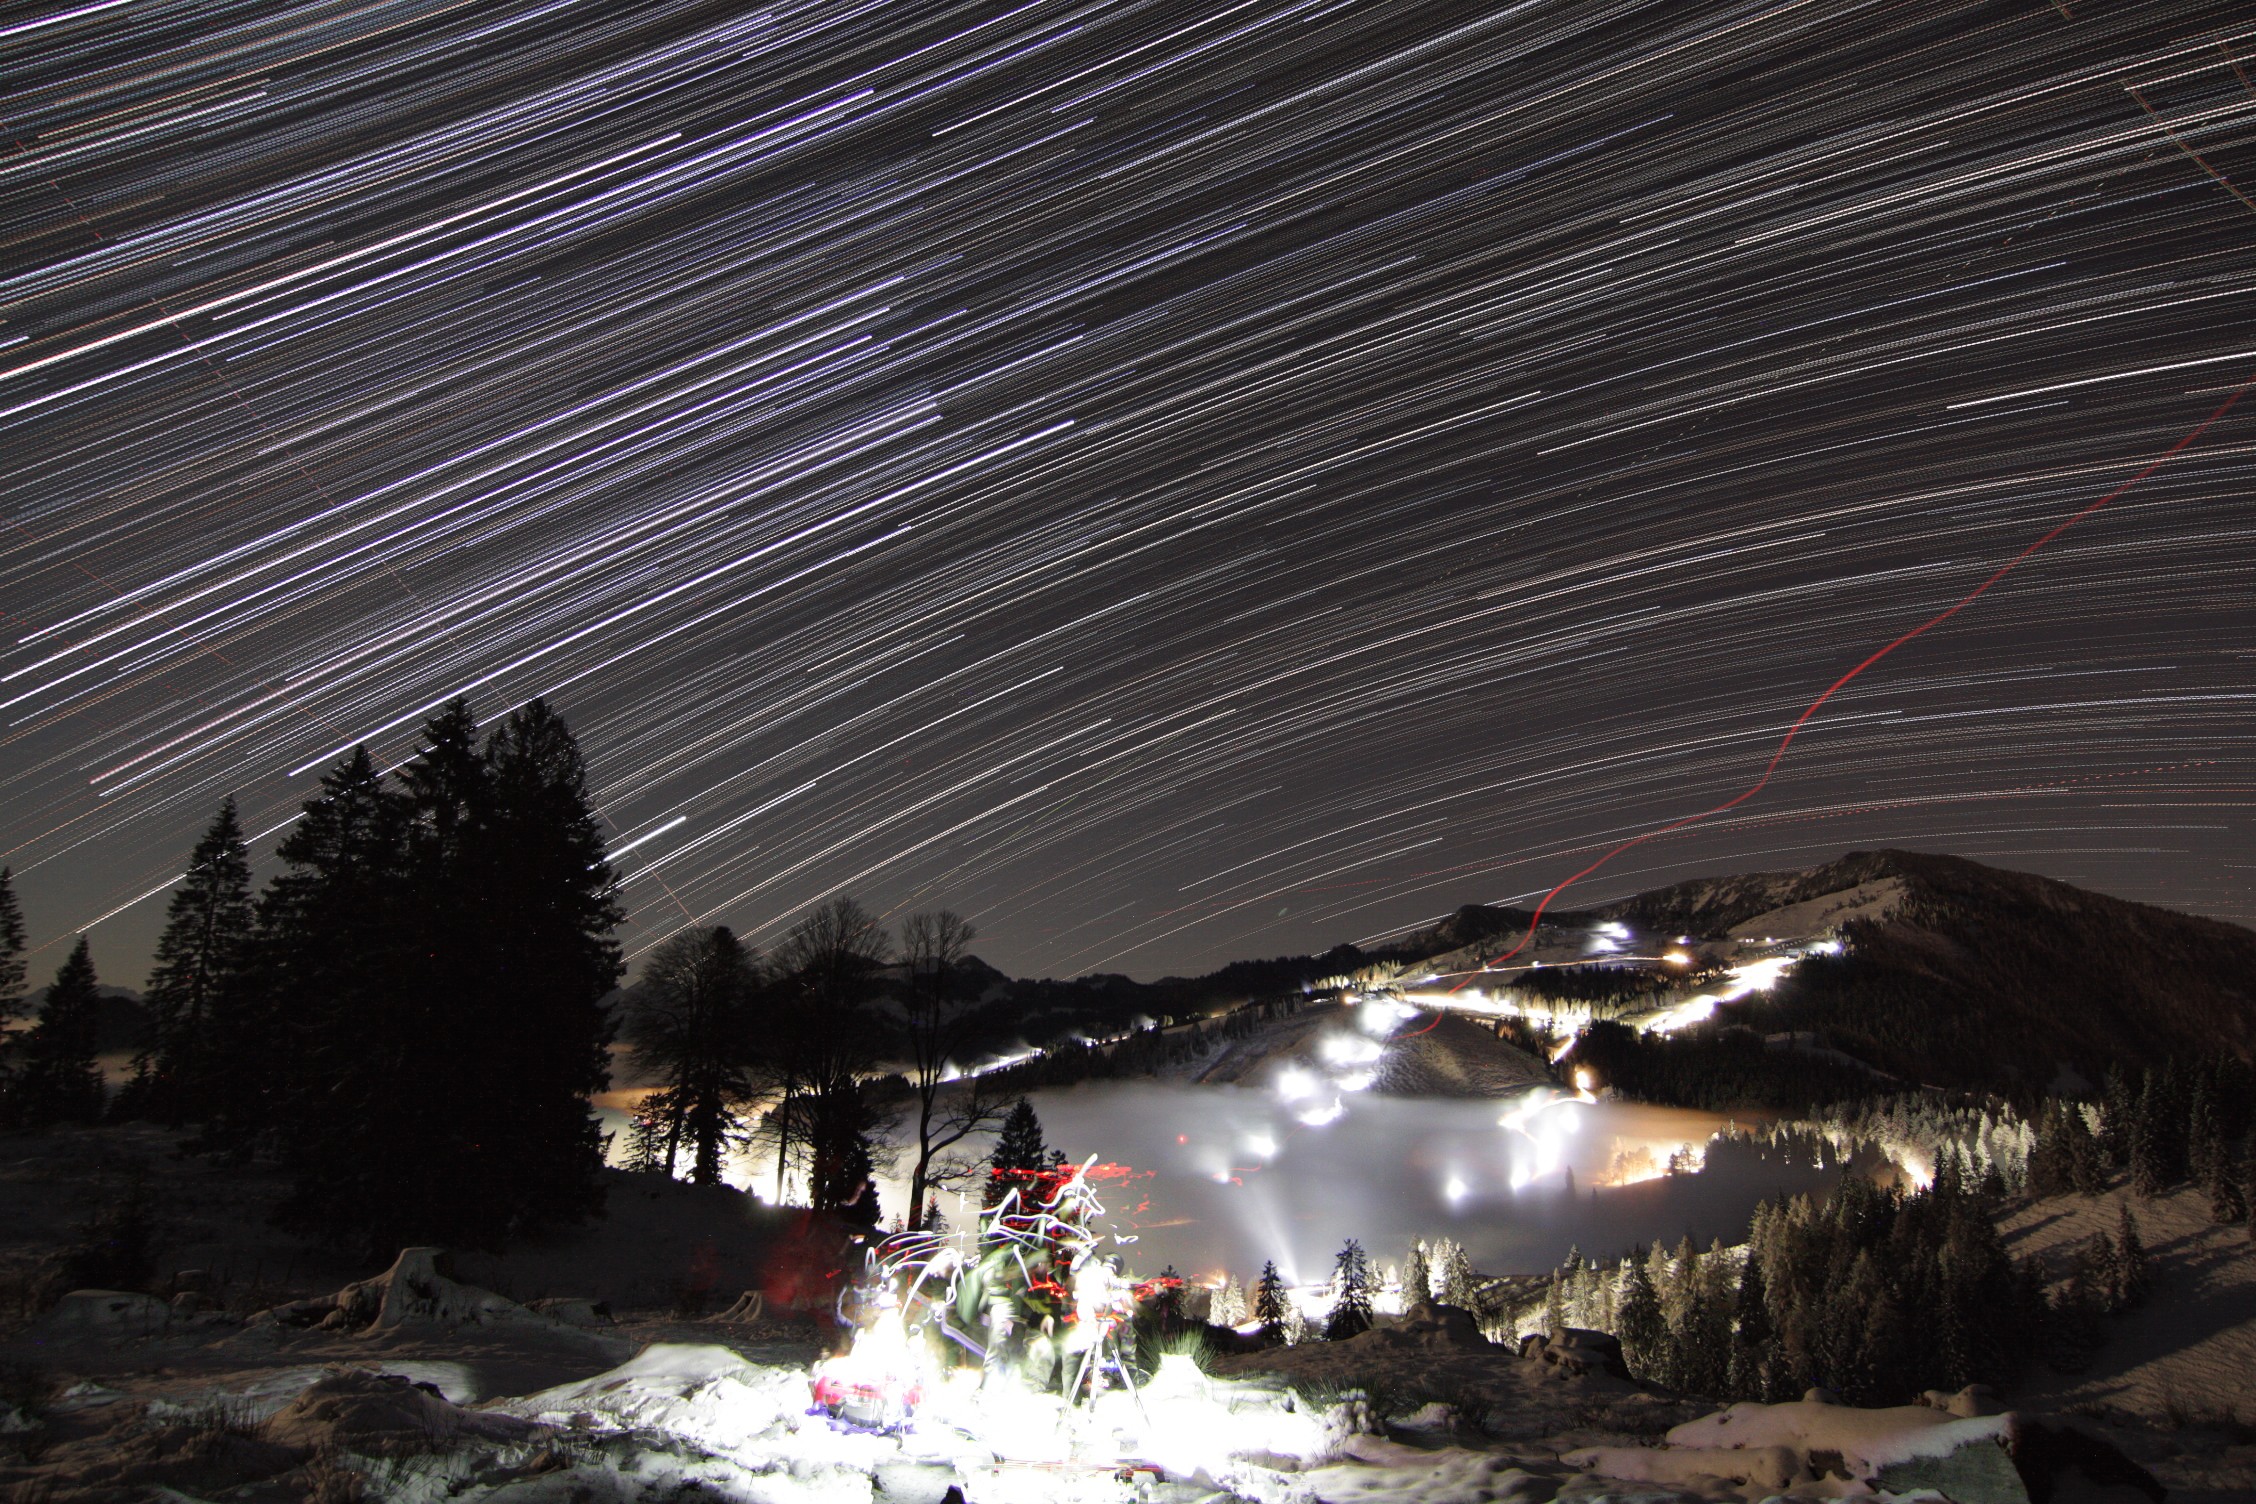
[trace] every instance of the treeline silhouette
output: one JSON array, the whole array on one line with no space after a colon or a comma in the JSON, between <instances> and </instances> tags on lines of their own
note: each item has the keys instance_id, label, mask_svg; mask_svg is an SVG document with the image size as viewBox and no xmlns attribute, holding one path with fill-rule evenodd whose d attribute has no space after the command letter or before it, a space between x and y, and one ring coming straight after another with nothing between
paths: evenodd
<instances>
[{"instance_id":1,"label":"treeline silhouette","mask_svg":"<svg viewBox=\"0 0 2256 1504\"><path fill-rule=\"evenodd\" d=\"M765 957L722 927L691 927L656 947L637 986L613 999L624 966L613 933L622 918L577 743L562 719L537 699L485 730L459 699L425 723L417 751L389 775L358 749L332 769L276 850L282 869L257 893L234 802L223 803L174 890L144 1001L152 1027L129 1080L110 1101L96 1057L100 994L84 936L61 967L38 1018L0 1062L0 1126L26 1129L127 1118L196 1127L191 1150L280 1163L293 1173L279 1222L320 1239L381 1254L415 1241L488 1247L601 1210L606 1145L590 1099L610 1086L614 1038L647 1091L624 1145L629 1166L713 1184L734 1151L772 1148L778 1184L848 1224L879 1220L874 1180L887 1132L912 1116L911 1216L933 1187L970 1174L952 1148L997 1124L1007 1104L977 1082L942 1091L998 1026L968 952L973 928L947 912L910 916L899 943L851 897L814 905ZM0 870L0 1023L23 1005L24 932L9 873ZM903 1074L877 1075L885 1060L907 1062Z\"/></svg>"},{"instance_id":2,"label":"treeline silhouette","mask_svg":"<svg viewBox=\"0 0 2256 1504\"><path fill-rule=\"evenodd\" d=\"M599 1208L602 1143L588 1098L607 1085L611 1023L603 1004L622 968L611 934L620 916L576 741L562 719L536 699L482 733L468 705L458 699L424 724L419 751L390 777L360 748L329 771L276 851L283 867L256 895L235 806L223 803L174 891L145 999L152 1033L118 1099L106 1105L89 1025L95 978L84 937L63 966L6 1086L7 1119L21 1128L120 1117L199 1125L198 1149L278 1161L293 1171L281 1222L322 1239L382 1251L419 1239L489 1246L517 1233L584 1217Z\"/></svg>"},{"instance_id":3,"label":"treeline silhouette","mask_svg":"<svg viewBox=\"0 0 2256 1504\"><path fill-rule=\"evenodd\" d=\"M1589 1069L1597 1082L1628 1100L1725 1112L1743 1108L1806 1113L1839 1103L1871 1097L1900 1087L1851 1062L1802 1048L1772 1048L1762 1036L1738 1025L1703 1024L1674 1033L1642 1033L1624 1023L1603 1019L1586 1027L1569 1062Z\"/></svg>"},{"instance_id":4,"label":"treeline silhouette","mask_svg":"<svg viewBox=\"0 0 2256 1504\"><path fill-rule=\"evenodd\" d=\"M999 1124L1008 1105L993 1084L975 1077L955 1083L955 1072L975 1056L989 1026L975 974L966 964L973 928L947 911L910 916L902 928L898 953L887 930L856 901L841 896L815 906L764 956L722 927L686 929L655 948L639 982L623 999L622 1032L635 1075L654 1086L633 1119L623 1162L629 1169L716 1183L731 1152L751 1149L770 1157L777 1201L797 1186L810 1206L866 1228L881 1218L874 1180L892 1131L911 1115L908 1223L921 1226L929 1191L977 1176L954 1146ZM906 1075L878 1076L886 1060L906 1060Z\"/></svg>"},{"instance_id":5,"label":"treeline silhouette","mask_svg":"<svg viewBox=\"0 0 2256 1504\"><path fill-rule=\"evenodd\" d=\"M2027 1167L2027 1188L2036 1195L2099 1194L2117 1173L2127 1173L2132 1192L2150 1200L2188 1182L2208 1195L2213 1220L2224 1225L2246 1221L2256 1192L2256 1165L2249 1156L2250 1135L2256 1128L2256 1071L2236 1059L2177 1060L2138 1071L2111 1070L2096 1104L2053 1097L2039 1113Z\"/></svg>"},{"instance_id":6,"label":"treeline silhouette","mask_svg":"<svg viewBox=\"0 0 2256 1504\"><path fill-rule=\"evenodd\" d=\"M1928 1188L1903 1195L1850 1175L1823 1201L1800 1196L1757 1208L1744 1249L1637 1250L1614 1270L1572 1256L1554 1275L1542 1310L1548 1325L1592 1327L1617 1334L1631 1372L1655 1383L1716 1399L1781 1401L1820 1386L1856 1404L1902 1404L1928 1389L1956 1390L1972 1383L2008 1384L2041 1352L2054 1318L2042 1267L2010 1258L1995 1228L1988 1201L1951 1158Z\"/></svg>"}]
</instances>

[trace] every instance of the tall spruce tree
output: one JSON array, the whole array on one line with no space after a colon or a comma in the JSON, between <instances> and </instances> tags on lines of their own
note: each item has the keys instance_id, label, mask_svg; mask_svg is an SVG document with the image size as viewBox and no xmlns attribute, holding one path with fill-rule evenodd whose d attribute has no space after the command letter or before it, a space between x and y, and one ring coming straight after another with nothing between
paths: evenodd
<instances>
[{"instance_id":1,"label":"tall spruce tree","mask_svg":"<svg viewBox=\"0 0 2256 1504\"><path fill-rule=\"evenodd\" d=\"M2249 1208L2243 1188L2243 1170L2239 1155L2221 1146L2211 1160L2206 1188L2209 1197L2212 1221L2221 1225L2237 1224L2248 1219Z\"/></svg>"},{"instance_id":2,"label":"tall spruce tree","mask_svg":"<svg viewBox=\"0 0 2256 1504\"><path fill-rule=\"evenodd\" d=\"M1767 1401L1772 1397L1770 1374L1775 1331L1768 1307L1767 1283L1762 1268L1763 1210L1759 1208L1750 1230L1748 1254L1742 1265L1733 1309L1734 1325L1727 1386L1733 1399Z\"/></svg>"},{"instance_id":3,"label":"tall spruce tree","mask_svg":"<svg viewBox=\"0 0 2256 1504\"><path fill-rule=\"evenodd\" d=\"M2141 1083L2118 1064L2109 1067L2104 1080L2098 1140L2103 1157L2111 1169L2123 1169L2129 1166L2138 1110Z\"/></svg>"},{"instance_id":4,"label":"tall spruce tree","mask_svg":"<svg viewBox=\"0 0 2256 1504\"><path fill-rule=\"evenodd\" d=\"M1356 1239L1348 1239L1336 1256L1332 1281L1334 1299L1324 1335L1330 1340L1346 1340L1370 1329L1373 1317L1374 1277L1367 1254Z\"/></svg>"},{"instance_id":5,"label":"tall spruce tree","mask_svg":"<svg viewBox=\"0 0 2256 1504\"><path fill-rule=\"evenodd\" d=\"M2108 1177L2105 1155L2085 1116L2085 1109L2080 1103L2064 1103L2063 1140L2071 1188L2078 1194L2093 1198L2104 1191Z\"/></svg>"},{"instance_id":6,"label":"tall spruce tree","mask_svg":"<svg viewBox=\"0 0 2256 1504\"><path fill-rule=\"evenodd\" d=\"M20 909L13 889L12 874L9 868L0 867L0 1031L4 1031L23 1011L27 940ZM5 1126L17 1116L16 1085L4 1051L0 1051L0 1126Z\"/></svg>"},{"instance_id":7,"label":"tall spruce tree","mask_svg":"<svg viewBox=\"0 0 2256 1504\"><path fill-rule=\"evenodd\" d=\"M1266 1345L1275 1346L1284 1344L1290 1319L1290 1308L1284 1283L1274 1261L1266 1261L1253 1294L1252 1307L1253 1318L1261 1324L1261 1338Z\"/></svg>"},{"instance_id":8,"label":"tall spruce tree","mask_svg":"<svg viewBox=\"0 0 2256 1504\"><path fill-rule=\"evenodd\" d=\"M41 1127L67 1123L88 1124L101 1119L106 1095L97 1059L100 997L88 942L82 934L48 989L37 1021L22 1040L22 1072L17 1084L17 1116L26 1126Z\"/></svg>"},{"instance_id":9,"label":"tall spruce tree","mask_svg":"<svg viewBox=\"0 0 2256 1504\"><path fill-rule=\"evenodd\" d=\"M605 1005L624 968L614 932L625 916L589 793L584 757L568 725L538 697L501 720L484 748L491 800L481 877L494 1044L480 1088L493 1100L491 1169L496 1211L510 1230L546 1228L583 1219L601 1210L603 1136L590 1099L609 1085L613 1020Z\"/></svg>"},{"instance_id":10,"label":"tall spruce tree","mask_svg":"<svg viewBox=\"0 0 2256 1504\"><path fill-rule=\"evenodd\" d=\"M2130 1149L2130 1180L2133 1191L2142 1198L2152 1199L2165 1193L2174 1180L2169 1161L2170 1125L2164 1121L2168 1103L2149 1072L2146 1088L2141 1094L2132 1127Z\"/></svg>"},{"instance_id":11,"label":"tall spruce tree","mask_svg":"<svg viewBox=\"0 0 2256 1504\"><path fill-rule=\"evenodd\" d=\"M1408 1307L1428 1302L1433 1298L1430 1266L1425 1241L1421 1238L1413 1240L1402 1266L1403 1303Z\"/></svg>"},{"instance_id":12,"label":"tall spruce tree","mask_svg":"<svg viewBox=\"0 0 2256 1504\"><path fill-rule=\"evenodd\" d=\"M1638 1246L1628 1258L1619 1308L1617 1334L1622 1344L1624 1359L1632 1372L1640 1376L1656 1376L1666 1363L1668 1331L1659 1296L1650 1275L1645 1248Z\"/></svg>"},{"instance_id":13,"label":"tall spruce tree","mask_svg":"<svg viewBox=\"0 0 2256 1504\"><path fill-rule=\"evenodd\" d=\"M11 868L0 867L0 1028L11 1022L22 1012L27 967L25 957L27 938L19 904L14 891Z\"/></svg>"},{"instance_id":14,"label":"tall spruce tree","mask_svg":"<svg viewBox=\"0 0 2256 1504\"><path fill-rule=\"evenodd\" d=\"M415 929L406 912L406 804L386 783L363 747L329 771L276 853L285 865L260 896L252 971L228 1049L250 1076L219 1115L222 1142L270 1136L295 1176L280 1215L285 1224L328 1241L359 1245L372 1257L412 1241L444 1241L452 1232L429 1226L424 1212L433 1179L450 1171L440 1154L439 1118L456 1104L441 1093L453 1083L423 1076L442 1046L417 1032L426 1019L413 994Z\"/></svg>"},{"instance_id":15,"label":"tall spruce tree","mask_svg":"<svg viewBox=\"0 0 2256 1504\"><path fill-rule=\"evenodd\" d=\"M2135 1309L2144 1303L2150 1291L2151 1273L2148 1258L2134 1214L2127 1200L2119 1204L2118 1230L2113 1246L2113 1308L2119 1312Z\"/></svg>"},{"instance_id":16,"label":"tall spruce tree","mask_svg":"<svg viewBox=\"0 0 2256 1504\"><path fill-rule=\"evenodd\" d=\"M247 1011L284 1035L280 1100L266 1116L297 1176L284 1216L301 1229L384 1252L408 1240L496 1246L515 1234L585 1216L600 1204L602 1138L588 1098L607 1084L611 1023L602 1003L618 978L617 905L576 742L556 714L537 699L503 720L481 747L471 708L457 700L431 719L396 788L386 784L363 748L334 770L278 852L286 866L261 898Z\"/></svg>"},{"instance_id":17,"label":"tall spruce tree","mask_svg":"<svg viewBox=\"0 0 2256 1504\"><path fill-rule=\"evenodd\" d=\"M997 1205L1006 1193L1015 1188L1024 1200L1035 1175L1049 1166L1050 1154L1044 1143L1040 1121L1029 1101L1021 1097L1005 1116L989 1159L989 1171L983 1196L983 1206L990 1209Z\"/></svg>"},{"instance_id":18,"label":"tall spruce tree","mask_svg":"<svg viewBox=\"0 0 2256 1504\"><path fill-rule=\"evenodd\" d=\"M240 986L249 956L255 916L248 858L233 797L228 797L192 851L183 880L172 896L145 997L152 1019L147 1098L139 1105L148 1115L173 1124L207 1119L228 1089L230 1062L217 1052L232 990Z\"/></svg>"}]
</instances>

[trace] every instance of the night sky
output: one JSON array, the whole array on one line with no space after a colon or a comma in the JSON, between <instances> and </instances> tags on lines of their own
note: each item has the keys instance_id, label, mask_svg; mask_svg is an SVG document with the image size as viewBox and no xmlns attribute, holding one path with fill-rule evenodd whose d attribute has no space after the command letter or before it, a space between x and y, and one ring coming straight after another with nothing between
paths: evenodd
<instances>
[{"instance_id":1,"label":"night sky","mask_svg":"<svg viewBox=\"0 0 2256 1504\"><path fill-rule=\"evenodd\" d=\"M222 795L236 793L264 872L279 828L354 742L396 763L425 711L461 692L488 716L546 694L580 732L625 883L630 954L691 923L728 923L764 941L826 895L966 913L989 960L1019 975L1156 974L1382 936L1470 901L1530 900L1608 845L1740 792L1828 682L2186 438L2256 365L2256 23L2245 4L1427 3L1405 0L244 3L45 0L0 11L0 628L0 859L14 866L43 976L87 925L106 980L138 985L171 879ZM1815 715L1758 799L1621 857L1561 901L1594 901L1700 872L1800 866L1885 843L1952 851L2202 913L2256 919L2250 792L2256 631L2255 397L1954 619L1870 669Z\"/></svg>"}]
</instances>

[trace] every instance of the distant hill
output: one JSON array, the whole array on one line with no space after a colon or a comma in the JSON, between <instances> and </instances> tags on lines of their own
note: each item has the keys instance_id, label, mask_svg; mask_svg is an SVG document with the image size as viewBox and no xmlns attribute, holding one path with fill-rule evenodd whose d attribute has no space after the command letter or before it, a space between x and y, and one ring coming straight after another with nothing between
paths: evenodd
<instances>
[{"instance_id":1,"label":"distant hill","mask_svg":"<svg viewBox=\"0 0 2256 1504\"><path fill-rule=\"evenodd\" d=\"M1819 1030L1831 1045L1897 1074L1941 1085L2037 1090L2052 1081L2063 1065L2094 1082L2114 1063L2128 1067L2225 1053L2247 1062L2256 1058L2256 930L2084 891L2065 883L1946 856L1886 851L1852 856L1802 875L1798 893L1895 878L1903 890L1888 914L1846 923L1842 955L1805 960L1757 1011L1772 1028ZM1730 913L1730 899L1680 886L1655 895L1655 914Z\"/></svg>"},{"instance_id":2,"label":"distant hill","mask_svg":"<svg viewBox=\"0 0 2256 1504\"><path fill-rule=\"evenodd\" d=\"M1841 939L1841 953L1803 958L1773 992L1728 1005L1705 1032L1761 1035L1810 1059L1833 1060L1844 1083L1859 1079L1843 1055L1877 1069L1876 1090L1916 1083L2030 1096L2069 1076L2097 1083L2112 1064L2130 1068L2221 1052L2256 1062L2256 930L2081 890L2063 882L1942 855L1882 849L1797 871L1733 874L1681 882L1587 910L1550 912L1522 961L1608 964L1607 945L1648 954L1682 939L1706 961L1776 952L1795 940ZM1143 984L1112 975L1069 982L1014 982L986 973L996 1031L1036 1045L1081 1035L1108 1037L1145 1022L1192 1018L1247 1002L1284 997L1355 972L1414 981L1421 971L1464 971L1517 942L1530 920L1528 911L1472 905L1367 955L1345 945L1322 955L1234 964L1208 976Z\"/></svg>"},{"instance_id":3,"label":"distant hill","mask_svg":"<svg viewBox=\"0 0 2256 1504\"><path fill-rule=\"evenodd\" d=\"M2221 1052L2256 1060L2256 930L2086 891L2062 882L1944 855L1882 849L1799 871L1728 875L1674 884L1590 910L1546 915L1540 945L1616 923L1638 938L1715 942L1839 936L1842 953L1803 959L1774 993L1731 1006L1725 1020L1768 1034L1798 1031L1900 1078L1937 1085L2024 1093L2043 1089L2065 1070L2096 1082L2113 1063L2130 1067ZM1428 958L1462 955L1466 940L1511 944L1528 923L1525 911L1470 908L1396 948Z\"/></svg>"}]
</instances>

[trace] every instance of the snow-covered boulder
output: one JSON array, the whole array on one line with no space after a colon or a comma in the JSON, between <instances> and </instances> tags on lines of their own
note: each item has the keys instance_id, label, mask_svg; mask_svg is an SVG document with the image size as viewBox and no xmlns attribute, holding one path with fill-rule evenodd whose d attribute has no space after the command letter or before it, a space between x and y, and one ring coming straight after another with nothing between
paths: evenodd
<instances>
[{"instance_id":1,"label":"snow-covered boulder","mask_svg":"<svg viewBox=\"0 0 2256 1504\"><path fill-rule=\"evenodd\" d=\"M2028 1494L2011 1461L2016 1425L2012 1415L1962 1417L1925 1405L1866 1409L1807 1399L1775 1405L1744 1403L1670 1429L1664 1448L1590 1448L1567 1455L1569 1464L1606 1476L1687 1487L1702 1479L1780 1490L1796 1483L1821 1483L1828 1479L1894 1494L1932 1488L1963 1504L2028 1504Z\"/></svg>"},{"instance_id":2,"label":"snow-covered boulder","mask_svg":"<svg viewBox=\"0 0 2256 1504\"><path fill-rule=\"evenodd\" d=\"M593 1328L614 1325L615 1319L608 1303L588 1297L549 1297L532 1301L527 1308L534 1313L569 1326Z\"/></svg>"},{"instance_id":3,"label":"snow-covered boulder","mask_svg":"<svg viewBox=\"0 0 2256 1504\"><path fill-rule=\"evenodd\" d=\"M265 1433L272 1441L316 1449L332 1448L365 1456L423 1453L460 1443L521 1444L546 1433L547 1428L519 1416L464 1409L449 1402L432 1386L397 1375L342 1368L313 1383L270 1420Z\"/></svg>"},{"instance_id":4,"label":"snow-covered boulder","mask_svg":"<svg viewBox=\"0 0 2256 1504\"><path fill-rule=\"evenodd\" d=\"M90 1337L112 1339L148 1336L162 1332L173 1318L172 1308L165 1302L145 1293L90 1289L68 1291L39 1325L39 1335L52 1338Z\"/></svg>"},{"instance_id":5,"label":"snow-covered boulder","mask_svg":"<svg viewBox=\"0 0 2256 1504\"><path fill-rule=\"evenodd\" d=\"M1393 1322L1372 1328L1349 1340L1354 1343L1376 1348L1488 1349L1493 1346L1481 1333L1477 1319L1469 1312L1457 1306L1422 1300Z\"/></svg>"}]
</instances>

